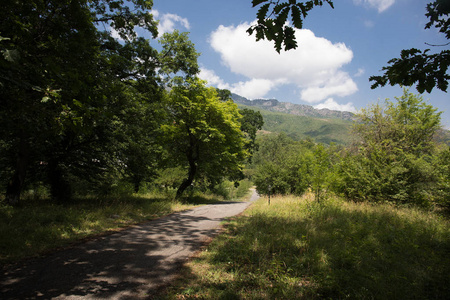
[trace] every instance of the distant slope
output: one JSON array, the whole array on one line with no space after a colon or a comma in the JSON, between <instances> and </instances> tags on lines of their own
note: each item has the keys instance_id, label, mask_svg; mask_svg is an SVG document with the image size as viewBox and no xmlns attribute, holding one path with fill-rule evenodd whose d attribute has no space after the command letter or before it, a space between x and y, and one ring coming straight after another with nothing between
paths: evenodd
<instances>
[{"instance_id":1,"label":"distant slope","mask_svg":"<svg viewBox=\"0 0 450 300\"><path fill-rule=\"evenodd\" d=\"M247 108L252 109L261 113L264 119L263 131L274 132L283 132L295 140L299 140L307 138L311 138L317 142L328 144L332 143L347 145L351 143L351 139L350 130L352 121L335 118L318 118L307 116L302 116L279 112L273 112L254 106L249 106L238 104L239 108Z\"/></svg>"},{"instance_id":2,"label":"distant slope","mask_svg":"<svg viewBox=\"0 0 450 300\"><path fill-rule=\"evenodd\" d=\"M330 110L328 109L316 109L309 105L304 105L296 104L285 102L281 102L276 99L268 99L270 100L258 99L250 100L246 98L233 93L232 92L231 97L235 103L245 105L253 108L257 108L266 110L274 112L279 112L301 116L306 116L318 118L334 118L346 120L353 120L354 114L350 112Z\"/></svg>"},{"instance_id":3,"label":"distant slope","mask_svg":"<svg viewBox=\"0 0 450 300\"><path fill-rule=\"evenodd\" d=\"M231 95L233 100L239 107L252 109L261 112L265 123L263 127L263 131L274 132L283 132L295 140L299 140L307 138L311 138L317 142L328 144L332 143L347 145L352 142L351 127L354 118L354 114L350 112L337 111L326 109L316 109L312 106L281 102L276 99L268 99L270 100L259 99L251 100L233 93ZM436 136L436 141L450 146L450 130L441 129Z\"/></svg>"},{"instance_id":4,"label":"distant slope","mask_svg":"<svg viewBox=\"0 0 450 300\"><path fill-rule=\"evenodd\" d=\"M265 100L261 99L249 100L246 98L232 93L232 99L240 107L260 111L264 119L263 131L270 132L283 132L295 140L299 140L307 138L311 138L317 142L328 144L333 143L346 145L351 143L351 139L350 130L354 114L347 112L336 111L325 109L316 109L308 105L303 105L281 102L275 99Z\"/></svg>"}]
</instances>

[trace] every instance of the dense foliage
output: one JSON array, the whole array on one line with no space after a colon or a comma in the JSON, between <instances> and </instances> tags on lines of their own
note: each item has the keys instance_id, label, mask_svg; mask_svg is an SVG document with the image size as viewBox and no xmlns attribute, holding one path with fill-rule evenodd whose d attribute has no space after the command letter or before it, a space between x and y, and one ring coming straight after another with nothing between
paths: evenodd
<instances>
[{"instance_id":1,"label":"dense foliage","mask_svg":"<svg viewBox=\"0 0 450 300\"><path fill-rule=\"evenodd\" d=\"M195 179L202 179L213 185L219 183L223 178L240 179L242 166L247 154L244 148L245 140L241 130L239 121L241 117L236 105L231 101L220 101L215 89L206 87L204 81L196 80L188 80L181 85L175 85L167 95L165 107L167 111L166 122L161 127L164 140L168 148L170 163L187 167L187 177L178 188L177 196L181 196L185 189L191 185Z\"/></svg>"},{"instance_id":2,"label":"dense foliage","mask_svg":"<svg viewBox=\"0 0 450 300\"><path fill-rule=\"evenodd\" d=\"M384 105L376 104L364 109L358 114L353 127L354 143L348 147L326 146L306 140L297 143L284 134L261 136L259 150L254 157L254 170L253 179L260 193L269 194L269 184L273 194L302 194L308 189L314 192L317 200L322 199L327 192L333 192L355 201L391 202L429 207L434 205L449 206L449 184L448 178L449 158L449 146L435 142L435 137L440 127L440 112L424 102L422 98L405 90L403 95L394 102L386 100Z\"/></svg>"},{"instance_id":3,"label":"dense foliage","mask_svg":"<svg viewBox=\"0 0 450 300\"><path fill-rule=\"evenodd\" d=\"M169 148L167 139L161 138L161 126L168 121L167 112L180 97L183 84L188 91L185 108L195 108L200 98L215 102L215 97L200 83L191 88L199 69L195 47L186 33L173 32L164 34L159 40L161 51L157 51L150 41L138 36L135 31L137 27L157 37L157 23L150 12L153 1L91 0L59 1L32 0L28 1L3 1L0 13L0 66L2 70L0 77L0 181L6 202L12 205L19 205L21 193L27 190L48 189L52 198L60 202L68 202L73 195L90 193L107 194L131 184L131 191L137 191L163 173L163 158L181 153L178 148ZM228 164L223 170L239 169L247 144L241 131L241 116L231 103L209 104L209 113L222 118L222 124L215 127L215 136L223 135L223 144L234 149L226 156L215 139L211 138L208 153L219 158L216 162L209 162L209 170L204 176L213 176L216 183L221 177L211 171L222 169L215 164ZM201 125L206 121L201 115L186 116ZM204 141L209 138L203 135L200 140Z\"/></svg>"},{"instance_id":4,"label":"dense foliage","mask_svg":"<svg viewBox=\"0 0 450 300\"><path fill-rule=\"evenodd\" d=\"M330 192L335 192L352 200L387 201L425 206L449 204L449 148L436 142L435 137L440 127L440 113L417 96L407 92L394 102L371 106L358 115L353 131L356 142L350 147L315 144L321 142L343 141L327 126L301 123L308 130L294 141L285 134L256 136L264 124L262 113L245 108L239 109L230 99L230 91L209 88L195 76L199 73L198 54L187 33L166 33L159 39L160 51L134 32L137 25L157 37L157 24L149 12L153 1L91 0L61 1L32 0L24 2L6 2L0 13L0 66L3 71L0 77L0 180L7 204L17 205L23 192L29 190L47 190L56 201L65 202L80 194L106 194L118 191L136 192L154 187L177 192L180 197L188 187L194 186L217 191L225 178L236 183L246 174L253 179L260 193L301 194L310 189L320 201ZM253 1L254 6L261 5L255 30L258 38L268 38L275 41L278 52L283 42L286 48L291 47L291 31L284 25L290 13L295 27L301 28L301 21L312 8L332 1ZM448 34L446 3L437 1L428 6L429 27L434 26ZM281 116L273 114L265 122L270 131L289 131L278 126ZM340 123L339 135L347 135L347 124ZM289 119L288 126L298 126L298 119ZM317 140L299 140L307 136Z\"/></svg>"}]
</instances>

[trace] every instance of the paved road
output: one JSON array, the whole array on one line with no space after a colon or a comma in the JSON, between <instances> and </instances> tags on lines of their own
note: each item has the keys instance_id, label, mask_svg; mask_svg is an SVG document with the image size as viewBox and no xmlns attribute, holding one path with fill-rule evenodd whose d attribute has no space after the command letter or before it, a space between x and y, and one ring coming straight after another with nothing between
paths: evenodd
<instances>
[{"instance_id":1,"label":"paved road","mask_svg":"<svg viewBox=\"0 0 450 300\"><path fill-rule=\"evenodd\" d=\"M249 202L216 204L198 207L188 211L177 213L107 236L53 254L46 257L28 261L24 264L12 266L2 270L0 274L0 299L122 299L144 299L152 295L152 291L159 286L166 283L172 279L181 266L195 251L199 250L202 243L217 232L221 221L225 218L239 214L259 197L254 193Z\"/></svg>"}]
</instances>

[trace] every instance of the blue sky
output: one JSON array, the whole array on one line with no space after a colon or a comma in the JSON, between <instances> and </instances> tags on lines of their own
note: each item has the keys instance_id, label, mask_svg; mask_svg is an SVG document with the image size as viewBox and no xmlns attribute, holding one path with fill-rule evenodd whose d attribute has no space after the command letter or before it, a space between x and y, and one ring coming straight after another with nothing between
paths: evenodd
<instances>
[{"instance_id":1,"label":"blue sky","mask_svg":"<svg viewBox=\"0 0 450 300\"><path fill-rule=\"evenodd\" d=\"M335 10L327 5L315 8L308 16L304 24L304 29L296 32L299 45L297 50L279 54L274 49L272 44L266 41L256 43L254 36L248 36L245 31L255 19L257 9L251 7L251 0L154 0L153 16L160 21L159 34L177 29L190 32L190 38L201 54L199 61L202 70L200 77L208 81L210 85L228 89L250 99L259 98L276 98L280 101L311 105L317 108L325 108L354 111L365 107L369 104L401 96L403 90L399 87L385 87L371 90L368 78L372 75L381 75L381 68L387 65L387 61L400 55L402 49L416 48L421 49L430 48L424 43L443 44L448 41L435 29L425 30L425 6L430 1L420 0L335 0ZM450 98L448 94L436 89L430 94L423 94L424 99L443 112L442 119L444 127L450 128ZM448 47L435 47L434 51L440 51ZM414 87L411 92L417 93Z\"/></svg>"}]
</instances>

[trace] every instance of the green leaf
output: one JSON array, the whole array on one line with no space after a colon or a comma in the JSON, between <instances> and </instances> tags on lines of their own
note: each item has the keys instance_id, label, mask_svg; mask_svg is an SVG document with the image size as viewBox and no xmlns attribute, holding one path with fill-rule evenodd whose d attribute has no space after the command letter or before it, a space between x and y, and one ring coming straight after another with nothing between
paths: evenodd
<instances>
[{"instance_id":1,"label":"green leaf","mask_svg":"<svg viewBox=\"0 0 450 300\"><path fill-rule=\"evenodd\" d=\"M2 53L5 59L6 60L10 62L16 62L18 60L19 56L19 52L16 50L3 50Z\"/></svg>"},{"instance_id":2,"label":"green leaf","mask_svg":"<svg viewBox=\"0 0 450 300\"><path fill-rule=\"evenodd\" d=\"M276 23L280 26L283 26L287 21L288 16L290 9L291 8L287 7L283 9L276 19Z\"/></svg>"},{"instance_id":3,"label":"green leaf","mask_svg":"<svg viewBox=\"0 0 450 300\"><path fill-rule=\"evenodd\" d=\"M285 51L298 48L297 47L297 43L295 37L295 30L290 27L286 26L284 30L284 39Z\"/></svg>"},{"instance_id":4,"label":"green leaf","mask_svg":"<svg viewBox=\"0 0 450 300\"><path fill-rule=\"evenodd\" d=\"M257 16L258 22L262 23L264 19L265 19L270 6L270 3L266 4L264 4L258 11Z\"/></svg>"},{"instance_id":5,"label":"green leaf","mask_svg":"<svg viewBox=\"0 0 450 300\"><path fill-rule=\"evenodd\" d=\"M73 101L74 105L80 107L80 108L83 107L83 104L79 101L75 99L73 99Z\"/></svg>"},{"instance_id":6,"label":"green leaf","mask_svg":"<svg viewBox=\"0 0 450 300\"><path fill-rule=\"evenodd\" d=\"M297 6L293 6L292 9L291 13L292 17L292 21L295 28L301 29L303 24L303 23L300 10Z\"/></svg>"}]
</instances>

